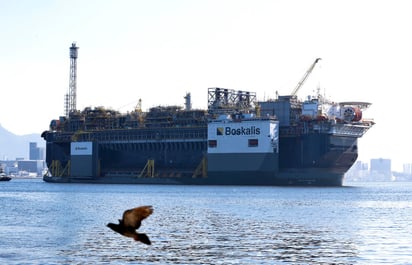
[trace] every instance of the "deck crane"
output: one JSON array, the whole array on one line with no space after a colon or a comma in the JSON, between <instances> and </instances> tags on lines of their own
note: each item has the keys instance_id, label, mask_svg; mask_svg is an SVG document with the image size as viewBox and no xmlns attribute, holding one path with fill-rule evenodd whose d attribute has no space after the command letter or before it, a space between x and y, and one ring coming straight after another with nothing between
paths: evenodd
<instances>
[{"instance_id":1,"label":"deck crane","mask_svg":"<svg viewBox=\"0 0 412 265\"><path fill-rule=\"evenodd\" d=\"M294 89L291 94L292 97L296 97L296 95L298 91L303 85L304 83L307 79L313 70L314 68L321 58L317 58L308 69L302 78Z\"/></svg>"}]
</instances>

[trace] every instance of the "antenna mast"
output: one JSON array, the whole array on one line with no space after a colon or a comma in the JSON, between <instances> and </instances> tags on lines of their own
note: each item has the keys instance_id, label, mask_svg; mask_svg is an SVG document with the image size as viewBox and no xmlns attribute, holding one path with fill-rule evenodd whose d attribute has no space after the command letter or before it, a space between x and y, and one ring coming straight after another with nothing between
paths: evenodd
<instances>
[{"instance_id":1,"label":"antenna mast","mask_svg":"<svg viewBox=\"0 0 412 265\"><path fill-rule=\"evenodd\" d=\"M77 43L73 42L71 47L70 48L70 75L69 86L69 90L68 94L65 95L65 113L66 117L68 117L70 112L76 111L77 110L76 105L76 101L77 101L76 97L77 79L77 66L78 48L80 47L76 47L76 44Z\"/></svg>"}]
</instances>

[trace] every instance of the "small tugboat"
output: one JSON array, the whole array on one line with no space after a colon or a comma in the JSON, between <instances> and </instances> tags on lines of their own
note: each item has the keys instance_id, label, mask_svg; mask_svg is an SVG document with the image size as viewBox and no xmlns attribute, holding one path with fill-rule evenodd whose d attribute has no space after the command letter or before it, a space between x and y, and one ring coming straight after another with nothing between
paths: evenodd
<instances>
[{"instance_id":1,"label":"small tugboat","mask_svg":"<svg viewBox=\"0 0 412 265\"><path fill-rule=\"evenodd\" d=\"M4 172L2 168L0 168L0 181L10 181L11 179L11 177L7 176Z\"/></svg>"}]
</instances>

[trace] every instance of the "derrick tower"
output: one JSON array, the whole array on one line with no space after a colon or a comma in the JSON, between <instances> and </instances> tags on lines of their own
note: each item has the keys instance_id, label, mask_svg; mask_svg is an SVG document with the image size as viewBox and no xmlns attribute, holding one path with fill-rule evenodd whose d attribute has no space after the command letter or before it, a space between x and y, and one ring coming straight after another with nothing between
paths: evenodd
<instances>
[{"instance_id":1,"label":"derrick tower","mask_svg":"<svg viewBox=\"0 0 412 265\"><path fill-rule=\"evenodd\" d=\"M77 77L77 66L78 48L80 47L77 47L75 42L73 42L70 48L70 71L69 88L68 92L65 96L65 113L66 117L68 117L70 112L75 111L76 111L76 103L77 99L76 99Z\"/></svg>"}]
</instances>

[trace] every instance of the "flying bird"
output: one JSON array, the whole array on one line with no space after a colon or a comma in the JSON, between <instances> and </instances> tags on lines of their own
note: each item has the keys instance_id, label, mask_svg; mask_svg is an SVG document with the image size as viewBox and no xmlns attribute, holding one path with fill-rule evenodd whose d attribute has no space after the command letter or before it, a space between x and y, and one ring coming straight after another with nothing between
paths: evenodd
<instances>
[{"instance_id":1,"label":"flying bird","mask_svg":"<svg viewBox=\"0 0 412 265\"><path fill-rule=\"evenodd\" d=\"M143 233L137 233L136 231L141 225L141 221L146 218L154 212L152 206L141 206L132 209L126 210L123 214L122 219L119 219L119 224L109 223L108 222L107 226L116 232L124 236L133 238L135 241L139 241L150 246L151 242L147 235Z\"/></svg>"}]
</instances>

